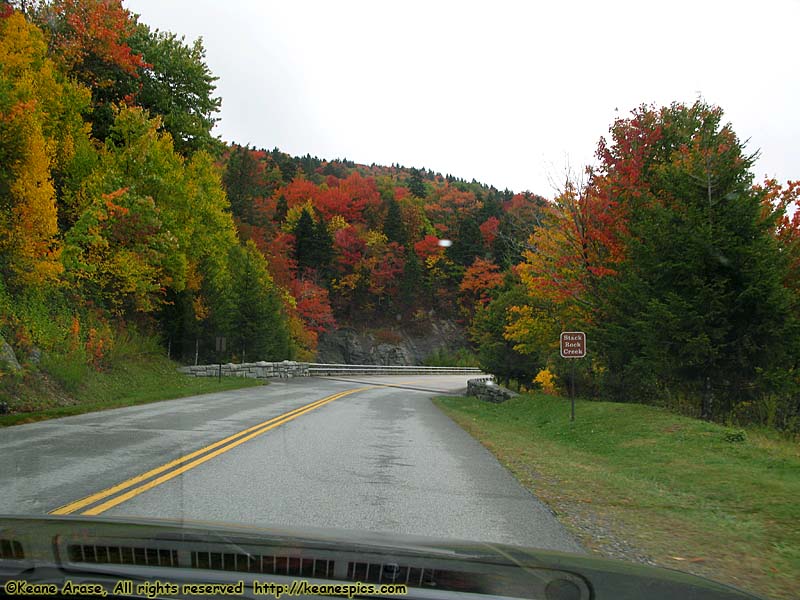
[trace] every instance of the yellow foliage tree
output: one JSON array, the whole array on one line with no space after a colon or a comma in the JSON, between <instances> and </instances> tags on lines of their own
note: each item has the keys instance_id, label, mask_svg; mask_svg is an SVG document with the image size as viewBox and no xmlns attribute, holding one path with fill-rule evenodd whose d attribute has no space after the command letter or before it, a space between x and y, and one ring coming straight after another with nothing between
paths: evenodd
<instances>
[{"instance_id":1,"label":"yellow foliage tree","mask_svg":"<svg viewBox=\"0 0 800 600\"><path fill-rule=\"evenodd\" d=\"M56 199L51 173L51 164L58 146L54 138L48 136L44 125L52 122L50 113L57 111L56 100L60 88L51 63L46 57L46 48L41 32L25 21L23 16L15 12L0 21L0 269L13 284L22 287L37 287L53 282L61 272Z\"/></svg>"}]
</instances>

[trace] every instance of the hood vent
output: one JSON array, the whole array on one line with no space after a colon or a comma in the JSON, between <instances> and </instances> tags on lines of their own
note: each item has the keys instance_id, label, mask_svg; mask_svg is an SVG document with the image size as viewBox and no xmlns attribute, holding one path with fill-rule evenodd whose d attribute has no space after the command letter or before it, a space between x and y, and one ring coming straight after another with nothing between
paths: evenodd
<instances>
[{"instance_id":1,"label":"hood vent","mask_svg":"<svg viewBox=\"0 0 800 600\"><path fill-rule=\"evenodd\" d=\"M246 572L265 574L297 576L329 579L334 577L334 560L307 558L296 556L258 555L234 553L202 552L192 551L191 556L191 568Z\"/></svg>"},{"instance_id":2,"label":"hood vent","mask_svg":"<svg viewBox=\"0 0 800 600\"><path fill-rule=\"evenodd\" d=\"M26 557L21 543L17 540L5 539L0 539L0 559L7 560L22 560Z\"/></svg>"},{"instance_id":3,"label":"hood vent","mask_svg":"<svg viewBox=\"0 0 800 600\"><path fill-rule=\"evenodd\" d=\"M426 568L386 562L347 561L346 573L335 573L335 559L282 555L272 555L204 551L187 549L181 552L183 559L179 562L179 549L167 548L85 544L68 544L67 549L68 560L73 563L146 566L153 567L187 567L198 569L275 575L314 579L330 579L379 584L404 584L412 588L423 588L462 592L483 593L485 586L480 574L476 573ZM23 558L22 547L18 542L0 540L0 558Z\"/></svg>"},{"instance_id":4,"label":"hood vent","mask_svg":"<svg viewBox=\"0 0 800 600\"><path fill-rule=\"evenodd\" d=\"M426 569L418 567L405 566L394 563L387 563L349 562L347 572L347 579L366 583L385 584L404 584L413 588L432 588L451 591L482 593L481 586L478 579L474 574L457 571Z\"/></svg>"},{"instance_id":5,"label":"hood vent","mask_svg":"<svg viewBox=\"0 0 800 600\"><path fill-rule=\"evenodd\" d=\"M69 562L79 562L95 564L140 565L166 567L178 567L178 551L174 549L121 546L70 544L68 548Z\"/></svg>"}]
</instances>

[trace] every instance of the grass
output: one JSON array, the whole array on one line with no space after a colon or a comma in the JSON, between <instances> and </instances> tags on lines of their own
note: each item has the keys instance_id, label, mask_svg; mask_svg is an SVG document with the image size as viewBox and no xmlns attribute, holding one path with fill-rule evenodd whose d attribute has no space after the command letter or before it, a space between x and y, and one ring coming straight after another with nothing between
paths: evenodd
<instances>
[{"instance_id":1,"label":"grass","mask_svg":"<svg viewBox=\"0 0 800 600\"><path fill-rule=\"evenodd\" d=\"M703 575L768 597L796 598L800 571L800 445L774 432L747 430L743 437L737 430L681 416L650 406L604 402L577 401L576 422L569 423L569 403L564 399L539 394L521 396L497 405L471 398L449 397L436 399L436 404L496 455L522 483L553 508L561 520L580 537L586 547L600 554L613 555L605 542L593 538L585 520L604 524L616 535L660 565Z\"/></svg>"},{"instance_id":2,"label":"grass","mask_svg":"<svg viewBox=\"0 0 800 600\"><path fill-rule=\"evenodd\" d=\"M65 357L51 357L42 363L42 370L30 372L23 377L6 376L0 380L0 399L7 402L11 410L10 414L0 415L0 426L7 426L85 413L258 385L264 385L260 380L228 377L219 382L216 378L195 378L176 372L177 364L155 353L135 356L117 356L108 369L100 372L71 361Z\"/></svg>"}]
</instances>

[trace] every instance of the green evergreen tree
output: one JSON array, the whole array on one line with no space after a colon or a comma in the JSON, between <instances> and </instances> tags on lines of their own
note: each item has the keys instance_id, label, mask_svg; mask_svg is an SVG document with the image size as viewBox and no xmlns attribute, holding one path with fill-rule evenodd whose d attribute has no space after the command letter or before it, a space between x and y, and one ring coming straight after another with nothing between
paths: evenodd
<instances>
[{"instance_id":1,"label":"green evergreen tree","mask_svg":"<svg viewBox=\"0 0 800 600\"><path fill-rule=\"evenodd\" d=\"M399 298L401 307L408 312L418 307L430 295L430 286L426 279L423 267L415 251L411 250L407 252L402 278L399 287Z\"/></svg>"},{"instance_id":2,"label":"green evergreen tree","mask_svg":"<svg viewBox=\"0 0 800 600\"><path fill-rule=\"evenodd\" d=\"M265 259L252 242L248 242L244 247L236 245L231 252L231 269L233 280L233 295L235 299L235 306L229 343L231 352L241 360L253 362L258 360L275 361L290 358L290 339L280 296L268 272Z\"/></svg>"},{"instance_id":3,"label":"green evergreen tree","mask_svg":"<svg viewBox=\"0 0 800 600\"><path fill-rule=\"evenodd\" d=\"M523 355L514 350L514 343L506 339L503 334L507 323L509 308L513 306L524 306L528 301L524 288L518 284L502 292L485 307L477 307L470 329L470 337L476 346L480 367L486 372L493 374L506 384L512 379L522 382L530 381L546 364L543 356Z\"/></svg>"},{"instance_id":4,"label":"green evergreen tree","mask_svg":"<svg viewBox=\"0 0 800 600\"><path fill-rule=\"evenodd\" d=\"M452 245L448 250L448 255L455 263L465 267L471 265L477 256L481 256L484 252L484 245L483 238L478 224L473 217L467 217L462 220L455 238Z\"/></svg>"},{"instance_id":5,"label":"green evergreen tree","mask_svg":"<svg viewBox=\"0 0 800 600\"><path fill-rule=\"evenodd\" d=\"M288 211L288 204L285 195L281 194L276 204L275 213L273 218L274 222L278 223L282 223L285 221Z\"/></svg>"},{"instance_id":6,"label":"green evergreen tree","mask_svg":"<svg viewBox=\"0 0 800 600\"><path fill-rule=\"evenodd\" d=\"M234 145L227 163L222 179L230 204L233 215L246 223L252 223L254 216L254 200L261 192L257 179L258 165L249 147Z\"/></svg>"},{"instance_id":7,"label":"green evergreen tree","mask_svg":"<svg viewBox=\"0 0 800 600\"><path fill-rule=\"evenodd\" d=\"M779 372L796 350L796 317L791 314L789 293L782 284L786 264L769 232L774 224L763 218L760 195L752 189L751 160L728 127L720 127L721 112L697 105L691 108L674 106L659 115L662 138L642 175L648 186L644 202L637 198L636 210L630 210L628 256L617 277L604 278L600 294L601 309L596 332L597 346L608 362L607 389L622 399L676 402L680 398L691 400L698 414L707 419L727 417L738 402L753 399L753 392L764 393L765 374ZM672 151L684 147L683 155Z\"/></svg>"},{"instance_id":8,"label":"green evergreen tree","mask_svg":"<svg viewBox=\"0 0 800 600\"><path fill-rule=\"evenodd\" d=\"M298 269L302 270L316 267L317 263L316 239L316 229L314 221L310 213L304 209L301 214L294 228L293 233L295 237L295 259L297 263Z\"/></svg>"},{"instance_id":9,"label":"green evergreen tree","mask_svg":"<svg viewBox=\"0 0 800 600\"><path fill-rule=\"evenodd\" d=\"M410 178L409 177L408 189L413 196L424 199L427 194L421 171L415 168L412 168Z\"/></svg>"},{"instance_id":10,"label":"green evergreen tree","mask_svg":"<svg viewBox=\"0 0 800 600\"><path fill-rule=\"evenodd\" d=\"M404 246L406 245L408 238L401 210L397 201L392 198L387 201L387 215L384 224L384 232L389 242L396 242Z\"/></svg>"},{"instance_id":11,"label":"green evergreen tree","mask_svg":"<svg viewBox=\"0 0 800 600\"><path fill-rule=\"evenodd\" d=\"M313 245L313 257L314 265L324 277L327 277L329 269L332 263L334 257L333 244L333 239L322 216L320 214L314 228Z\"/></svg>"}]
</instances>

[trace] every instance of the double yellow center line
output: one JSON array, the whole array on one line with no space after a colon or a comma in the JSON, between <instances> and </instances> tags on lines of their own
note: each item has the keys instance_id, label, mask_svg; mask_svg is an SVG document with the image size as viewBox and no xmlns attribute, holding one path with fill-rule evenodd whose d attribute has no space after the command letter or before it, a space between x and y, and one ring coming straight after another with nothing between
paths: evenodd
<instances>
[{"instance_id":1,"label":"double yellow center line","mask_svg":"<svg viewBox=\"0 0 800 600\"><path fill-rule=\"evenodd\" d=\"M190 453L101 491L53 510L48 514L65 515L79 512L83 515L97 515L208 461L272 429L299 417L328 403L348 395L370 389L375 386L371 386L347 390L331 395L258 424Z\"/></svg>"}]
</instances>

